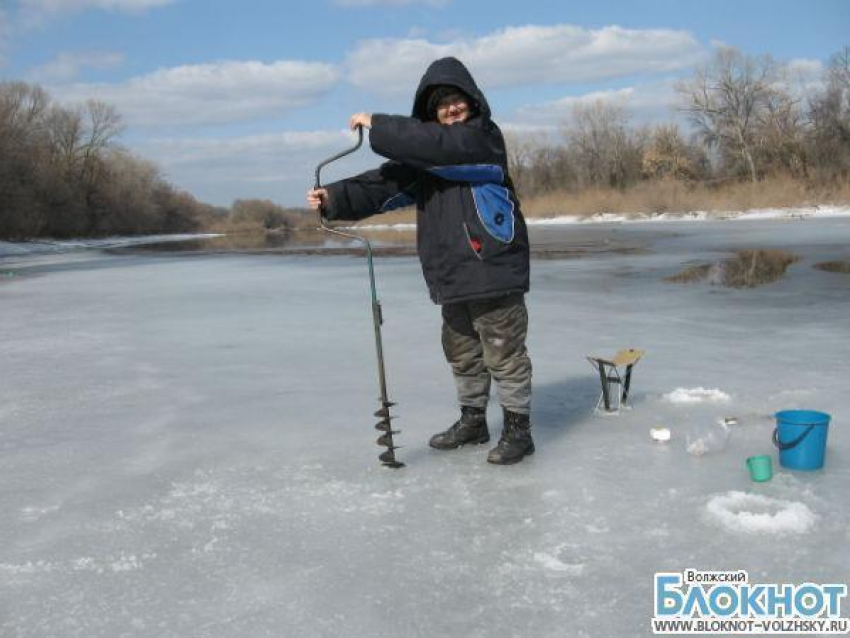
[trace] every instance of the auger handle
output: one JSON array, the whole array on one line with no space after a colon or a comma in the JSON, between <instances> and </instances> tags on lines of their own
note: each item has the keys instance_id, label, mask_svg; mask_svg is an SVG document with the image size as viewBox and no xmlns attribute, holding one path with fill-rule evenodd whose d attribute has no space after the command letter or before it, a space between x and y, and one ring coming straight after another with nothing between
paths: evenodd
<instances>
[{"instance_id":1,"label":"auger handle","mask_svg":"<svg viewBox=\"0 0 850 638\"><path fill-rule=\"evenodd\" d=\"M361 147L363 140L363 129L362 125L357 125L358 139L357 143L352 147L324 160L316 167L315 174L315 180L314 189L321 189L321 181L320 174L323 167L356 151ZM321 205L318 210L319 223L322 228L326 228L324 221L323 208Z\"/></svg>"},{"instance_id":2,"label":"auger handle","mask_svg":"<svg viewBox=\"0 0 850 638\"><path fill-rule=\"evenodd\" d=\"M318 222L321 229L333 234L358 241L364 244L366 248L369 261L370 277L372 269L372 250L370 242L363 237L339 231L326 225L326 220L323 214L324 208L321 204L317 211ZM357 125L358 138L357 143L352 147L322 161L317 167L315 173L315 189L321 189L321 179L320 177L321 169L327 165L358 150L361 146L363 142L363 125ZM376 298L373 282L373 299Z\"/></svg>"}]
</instances>

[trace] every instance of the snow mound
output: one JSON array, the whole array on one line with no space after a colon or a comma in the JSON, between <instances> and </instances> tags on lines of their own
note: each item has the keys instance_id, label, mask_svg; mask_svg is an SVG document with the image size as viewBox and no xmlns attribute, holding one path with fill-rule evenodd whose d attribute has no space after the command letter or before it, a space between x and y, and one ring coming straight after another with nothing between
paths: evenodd
<instances>
[{"instance_id":1,"label":"snow mound","mask_svg":"<svg viewBox=\"0 0 850 638\"><path fill-rule=\"evenodd\" d=\"M534 560L543 567L548 570L559 572L564 572L570 575L582 575L584 571L584 564L570 564L562 561L554 555L543 552L534 552Z\"/></svg>"},{"instance_id":2,"label":"snow mound","mask_svg":"<svg viewBox=\"0 0 850 638\"><path fill-rule=\"evenodd\" d=\"M731 491L725 494L713 497L706 505L706 511L709 517L731 531L749 533L791 533L800 534L812 530L818 517L802 502L789 501L736 491Z\"/></svg>"},{"instance_id":3,"label":"snow mound","mask_svg":"<svg viewBox=\"0 0 850 638\"><path fill-rule=\"evenodd\" d=\"M695 388L678 388L662 397L667 402L678 404L689 404L709 402L716 403L728 402L732 397L719 389L708 389L700 386Z\"/></svg>"}]
</instances>

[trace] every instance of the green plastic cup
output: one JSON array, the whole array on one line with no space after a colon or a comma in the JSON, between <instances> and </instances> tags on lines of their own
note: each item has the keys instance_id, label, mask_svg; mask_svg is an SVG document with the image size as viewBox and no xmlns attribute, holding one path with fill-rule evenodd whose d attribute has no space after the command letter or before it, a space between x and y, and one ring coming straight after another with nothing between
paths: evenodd
<instances>
[{"instance_id":1,"label":"green plastic cup","mask_svg":"<svg viewBox=\"0 0 850 638\"><path fill-rule=\"evenodd\" d=\"M745 461L750 474L751 479L755 482L764 482L772 479L772 460L770 456L766 455L751 456Z\"/></svg>"}]
</instances>

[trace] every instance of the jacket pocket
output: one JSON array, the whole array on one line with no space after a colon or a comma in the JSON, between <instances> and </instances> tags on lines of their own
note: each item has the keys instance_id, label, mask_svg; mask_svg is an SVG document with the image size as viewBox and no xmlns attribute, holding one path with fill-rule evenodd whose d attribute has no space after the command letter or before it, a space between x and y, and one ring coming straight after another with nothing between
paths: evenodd
<instances>
[{"instance_id":1,"label":"jacket pocket","mask_svg":"<svg viewBox=\"0 0 850 638\"><path fill-rule=\"evenodd\" d=\"M507 188L492 183L471 184L468 191L472 205L463 206L463 221L466 243L479 259L485 260L511 249L515 233L514 203Z\"/></svg>"},{"instance_id":2,"label":"jacket pocket","mask_svg":"<svg viewBox=\"0 0 850 638\"><path fill-rule=\"evenodd\" d=\"M478 219L485 231L494 239L505 244L509 244L513 241L515 229L514 202L511 198L509 190L504 186L493 183L479 183L470 186Z\"/></svg>"}]
</instances>

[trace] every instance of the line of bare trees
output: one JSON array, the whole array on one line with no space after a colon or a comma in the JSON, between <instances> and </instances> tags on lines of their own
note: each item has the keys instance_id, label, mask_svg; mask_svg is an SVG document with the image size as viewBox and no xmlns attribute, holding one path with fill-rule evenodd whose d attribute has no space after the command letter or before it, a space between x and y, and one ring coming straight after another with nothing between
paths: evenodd
<instances>
[{"instance_id":1,"label":"line of bare trees","mask_svg":"<svg viewBox=\"0 0 850 638\"><path fill-rule=\"evenodd\" d=\"M820 88L795 93L781 66L766 56L750 57L733 48L719 49L713 59L676 87L695 133L686 136L675 122L651 127L633 127L624 108L604 102L577 106L561 141L513 137L508 146L511 172L522 195L535 195L555 191L579 192L591 188L625 189L647 180L672 179L687 183L716 185L745 179L754 183L766 176L778 174L821 184L850 182L850 46L833 56ZM227 216L165 182L154 164L134 156L116 143L122 128L121 117L112 106L94 100L74 109L55 104L42 88L21 82L0 82L0 238L10 239L185 232L213 226L287 228L298 224L298 216L267 201L239 200Z\"/></svg>"},{"instance_id":2,"label":"line of bare trees","mask_svg":"<svg viewBox=\"0 0 850 638\"><path fill-rule=\"evenodd\" d=\"M710 62L696 70L691 78L677 84L681 107L693 127L693 134L685 135L676 123L637 127L631 125L624 107L604 102L576 106L557 144L542 138L512 136L509 140L509 166L519 191L526 196L555 191L580 192L588 188L609 188L624 189L646 180L673 179L691 183L718 184L745 179L755 183L766 176L779 174L824 185L850 181L850 46L832 56L821 88L795 91L782 66L767 56L751 57L734 48L720 48Z\"/></svg>"},{"instance_id":3,"label":"line of bare trees","mask_svg":"<svg viewBox=\"0 0 850 638\"><path fill-rule=\"evenodd\" d=\"M194 231L206 225L214 215L214 209L175 189L162 178L155 164L134 156L116 144L123 127L120 116L113 107L98 101L90 101L75 109L55 104L41 87L21 82L0 82L0 238L71 237Z\"/></svg>"}]
</instances>

